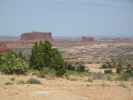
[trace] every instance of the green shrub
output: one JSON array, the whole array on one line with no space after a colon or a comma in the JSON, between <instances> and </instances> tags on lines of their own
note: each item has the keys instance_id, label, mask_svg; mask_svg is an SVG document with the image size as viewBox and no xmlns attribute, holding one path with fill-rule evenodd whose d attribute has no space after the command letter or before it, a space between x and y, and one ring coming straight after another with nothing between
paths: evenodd
<instances>
[{"instance_id":1,"label":"green shrub","mask_svg":"<svg viewBox=\"0 0 133 100\"><path fill-rule=\"evenodd\" d=\"M66 71L64 71L66 70L62 68L56 71L56 76L60 77L64 75Z\"/></svg>"},{"instance_id":2,"label":"green shrub","mask_svg":"<svg viewBox=\"0 0 133 100\"><path fill-rule=\"evenodd\" d=\"M65 66L64 64L65 68L65 69L69 70L74 71L76 70L75 65L74 65L69 62L65 62Z\"/></svg>"},{"instance_id":3,"label":"green shrub","mask_svg":"<svg viewBox=\"0 0 133 100\"><path fill-rule=\"evenodd\" d=\"M79 64L77 68L77 71L82 72L86 71L85 70L85 66L81 64Z\"/></svg>"},{"instance_id":4,"label":"green shrub","mask_svg":"<svg viewBox=\"0 0 133 100\"><path fill-rule=\"evenodd\" d=\"M115 66L115 62L111 61L111 62L108 61L104 63L101 67L102 68L113 68Z\"/></svg>"},{"instance_id":5,"label":"green shrub","mask_svg":"<svg viewBox=\"0 0 133 100\"><path fill-rule=\"evenodd\" d=\"M128 73L123 73L118 76L118 80L124 81L128 81L131 77L132 76Z\"/></svg>"},{"instance_id":6,"label":"green shrub","mask_svg":"<svg viewBox=\"0 0 133 100\"><path fill-rule=\"evenodd\" d=\"M5 54L1 56L0 57L0 70L2 73L9 74L24 74L26 72L28 68L28 64L21 58L17 57L17 55L15 53L11 52L6 54Z\"/></svg>"},{"instance_id":7,"label":"green shrub","mask_svg":"<svg viewBox=\"0 0 133 100\"><path fill-rule=\"evenodd\" d=\"M46 76L47 74L48 76L48 71L40 70L36 75L41 78L45 78Z\"/></svg>"},{"instance_id":8,"label":"green shrub","mask_svg":"<svg viewBox=\"0 0 133 100\"><path fill-rule=\"evenodd\" d=\"M112 80L112 74L107 74L106 77L107 80L110 81Z\"/></svg>"},{"instance_id":9,"label":"green shrub","mask_svg":"<svg viewBox=\"0 0 133 100\"><path fill-rule=\"evenodd\" d=\"M101 68L108 68L108 65L106 63L102 65Z\"/></svg>"},{"instance_id":10,"label":"green shrub","mask_svg":"<svg viewBox=\"0 0 133 100\"><path fill-rule=\"evenodd\" d=\"M112 74L112 70L111 69L107 69L103 71L105 72L103 73L108 74Z\"/></svg>"}]
</instances>

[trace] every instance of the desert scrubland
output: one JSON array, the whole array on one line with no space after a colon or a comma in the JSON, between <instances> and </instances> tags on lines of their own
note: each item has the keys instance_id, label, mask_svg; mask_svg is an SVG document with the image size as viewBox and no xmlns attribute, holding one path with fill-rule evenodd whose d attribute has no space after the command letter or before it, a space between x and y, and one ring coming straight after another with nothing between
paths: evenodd
<instances>
[{"instance_id":1,"label":"desert scrubland","mask_svg":"<svg viewBox=\"0 0 133 100\"><path fill-rule=\"evenodd\" d=\"M61 78L50 79L38 78L31 76L10 76L2 75L0 78L1 83L0 84L0 96L1 100L132 100L133 98L133 82L129 82L113 81L106 81L102 80L90 82L85 79L75 80L69 80ZM34 84L22 83L25 82L32 77L40 81L42 83L40 84Z\"/></svg>"},{"instance_id":2,"label":"desert scrubland","mask_svg":"<svg viewBox=\"0 0 133 100\"><path fill-rule=\"evenodd\" d=\"M18 70L20 70L26 71L26 74L18 75L13 75L10 73L3 74L3 71L0 75L0 96L1 100L133 100L133 82L132 73L133 49L132 42L119 42L113 43L115 42L100 41L83 43L75 41L62 41L57 42L54 48L50 47L51 50L55 50L55 47L60 51L63 56L63 60L61 59L59 60L65 61L64 65L70 68L65 70L67 71L60 74L64 75L60 77L56 76L56 72L49 69L45 69L45 66L42 66L42 69L37 72L31 69L27 71L28 64L26 63L29 61L23 62L26 60L24 59L27 55L31 55L31 48L29 48L28 53L26 48L17 48L14 52L22 51L21 59L18 55L15 59L14 56L17 54L6 55L4 60L3 60L6 64L1 61L1 66L8 66L7 58L11 63L14 58L17 63L9 67L9 71L12 70L12 66L18 66ZM117 73L118 67L120 66L122 73ZM13 73L18 74L15 67ZM108 69L101 67L105 64ZM37 58L38 62L40 63L38 59L38 54L35 58ZM130 75L127 74L128 71L130 71ZM34 65L35 69L39 68ZM23 68L23 64L25 67L27 64L27 67ZM5 68L4 71L9 72ZM121 65L124 66L125 67L121 67ZM19 68L21 65L21 70ZM55 62L52 64L56 64ZM61 71L63 70L59 70L59 72ZM58 59L55 60L59 61Z\"/></svg>"}]
</instances>

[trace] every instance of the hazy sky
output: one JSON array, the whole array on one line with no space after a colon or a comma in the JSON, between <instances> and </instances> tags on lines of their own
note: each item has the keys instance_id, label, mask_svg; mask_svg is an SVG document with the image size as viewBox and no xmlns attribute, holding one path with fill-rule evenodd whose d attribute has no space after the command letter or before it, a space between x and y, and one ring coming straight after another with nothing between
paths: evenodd
<instances>
[{"instance_id":1,"label":"hazy sky","mask_svg":"<svg viewBox=\"0 0 133 100\"><path fill-rule=\"evenodd\" d=\"M98 36L133 36L133 0L0 0L0 35L19 35L24 32L37 31L43 31L41 32L49 31L53 33L54 35L59 36L79 36L83 35Z\"/></svg>"}]
</instances>

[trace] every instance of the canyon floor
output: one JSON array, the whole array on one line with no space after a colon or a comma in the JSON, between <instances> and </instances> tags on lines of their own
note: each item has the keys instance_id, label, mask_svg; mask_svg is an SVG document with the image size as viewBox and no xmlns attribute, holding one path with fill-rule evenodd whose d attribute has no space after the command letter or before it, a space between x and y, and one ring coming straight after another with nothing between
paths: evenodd
<instances>
[{"instance_id":1,"label":"canyon floor","mask_svg":"<svg viewBox=\"0 0 133 100\"><path fill-rule=\"evenodd\" d=\"M112 81L104 81L102 80L90 82L86 80L69 80L61 78L48 79L42 78L36 78L41 81L42 84L23 84L21 83L34 76L12 76L0 75L0 100L133 100L133 83L132 81L128 82Z\"/></svg>"}]
</instances>

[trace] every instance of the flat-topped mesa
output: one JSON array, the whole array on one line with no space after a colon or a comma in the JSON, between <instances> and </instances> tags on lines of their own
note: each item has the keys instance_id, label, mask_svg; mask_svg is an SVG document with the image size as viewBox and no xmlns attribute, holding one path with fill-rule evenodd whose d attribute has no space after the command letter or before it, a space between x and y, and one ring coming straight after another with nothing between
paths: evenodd
<instances>
[{"instance_id":1,"label":"flat-topped mesa","mask_svg":"<svg viewBox=\"0 0 133 100\"><path fill-rule=\"evenodd\" d=\"M94 37L88 37L85 36L81 37L81 38L80 42L83 43L95 43L96 41Z\"/></svg>"},{"instance_id":2,"label":"flat-topped mesa","mask_svg":"<svg viewBox=\"0 0 133 100\"><path fill-rule=\"evenodd\" d=\"M20 40L25 41L31 41L35 42L42 41L48 41L52 43L53 42L52 33L50 32L29 32L27 33L23 33L21 36Z\"/></svg>"}]
</instances>

